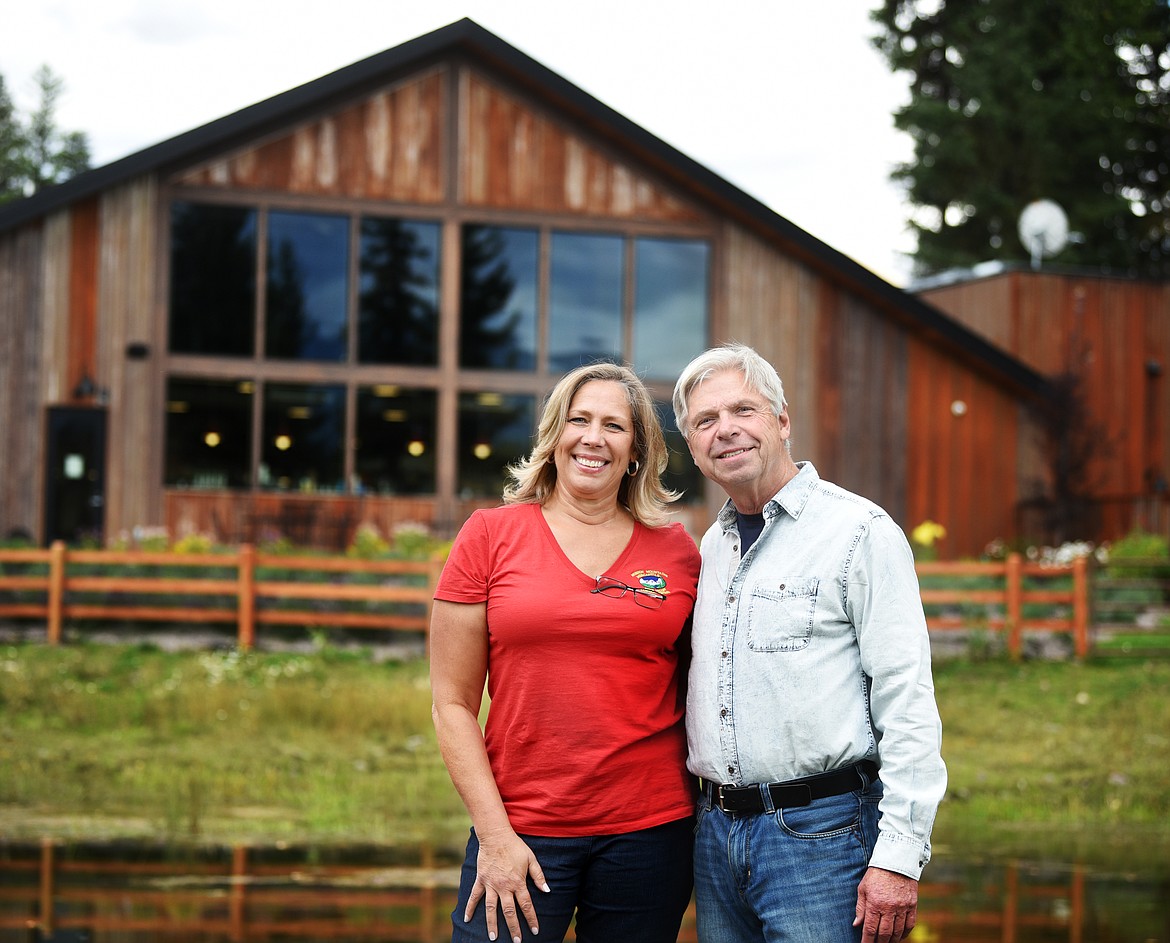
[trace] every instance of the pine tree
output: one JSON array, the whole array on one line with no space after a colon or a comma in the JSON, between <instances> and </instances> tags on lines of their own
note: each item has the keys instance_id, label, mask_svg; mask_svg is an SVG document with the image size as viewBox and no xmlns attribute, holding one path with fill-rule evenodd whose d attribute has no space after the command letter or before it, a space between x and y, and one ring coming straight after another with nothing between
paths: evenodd
<instances>
[{"instance_id":1,"label":"pine tree","mask_svg":"<svg viewBox=\"0 0 1170 943\"><path fill-rule=\"evenodd\" d=\"M35 110L24 119L19 113L0 75L0 203L29 196L46 186L59 183L89 168L90 152L87 136L81 132L64 132L57 127L55 117L57 102L63 90L63 82L46 66L42 66L33 77L40 96Z\"/></svg>"},{"instance_id":2,"label":"pine tree","mask_svg":"<svg viewBox=\"0 0 1170 943\"><path fill-rule=\"evenodd\" d=\"M910 102L895 114L895 125L914 139L915 157L892 173L916 208L911 224L919 239L914 268L919 276L989 260L1026 261L1029 257L1017 234L1018 217L1028 202L1047 197L1064 207L1075 235L1057 262L1121 273L1160 276L1170 275L1170 6L1159 0L886 0L871 15L882 31L873 41L893 69L911 74Z\"/></svg>"}]
</instances>

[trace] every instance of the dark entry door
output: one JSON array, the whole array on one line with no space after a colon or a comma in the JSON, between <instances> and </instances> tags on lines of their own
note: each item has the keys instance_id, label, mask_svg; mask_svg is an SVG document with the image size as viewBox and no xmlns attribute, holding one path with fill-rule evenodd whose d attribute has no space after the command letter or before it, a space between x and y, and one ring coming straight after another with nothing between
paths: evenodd
<instances>
[{"instance_id":1,"label":"dark entry door","mask_svg":"<svg viewBox=\"0 0 1170 943\"><path fill-rule=\"evenodd\" d=\"M47 460L45 488L45 539L48 544L59 539L73 544L86 539L104 543L106 410L98 408L50 407L48 414Z\"/></svg>"}]
</instances>

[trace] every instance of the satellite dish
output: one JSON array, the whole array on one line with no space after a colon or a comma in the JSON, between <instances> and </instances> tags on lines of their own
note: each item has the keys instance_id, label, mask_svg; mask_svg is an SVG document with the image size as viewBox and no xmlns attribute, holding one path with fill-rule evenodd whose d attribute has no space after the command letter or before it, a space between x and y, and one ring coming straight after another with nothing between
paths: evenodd
<instances>
[{"instance_id":1,"label":"satellite dish","mask_svg":"<svg viewBox=\"0 0 1170 943\"><path fill-rule=\"evenodd\" d=\"M1062 208L1053 200L1043 199L1028 204L1020 215L1018 226L1018 231L1021 241L1030 254L1033 268L1039 268L1040 260L1045 257L1050 257L1061 251L1069 240L1068 218Z\"/></svg>"}]
</instances>

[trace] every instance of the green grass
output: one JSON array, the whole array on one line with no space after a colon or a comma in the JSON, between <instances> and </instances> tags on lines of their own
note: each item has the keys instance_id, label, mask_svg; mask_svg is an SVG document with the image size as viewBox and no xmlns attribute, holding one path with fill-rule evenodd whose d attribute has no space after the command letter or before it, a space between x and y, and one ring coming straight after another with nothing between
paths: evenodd
<instances>
[{"instance_id":1,"label":"green grass","mask_svg":"<svg viewBox=\"0 0 1170 943\"><path fill-rule=\"evenodd\" d=\"M378 662L364 653L322 648L312 654L162 651L144 646L14 644L0 648L0 838L19 840L48 836L69 839L151 838L176 841L334 844L356 842L461 844L468 820L439 760L431 720L425 661ZM1170 736L1170 660L1110 660L1085 664L995 660L937 662L935 672L950 785L934 831L936 848L976 847L1133 862L1135 855L1170 861L1170 796L1165 788Z\"/></svg>"},{"instance_id":2,"label":"green grass","mask_svg":"<svg viewBox=\"0 0 1170 943\"><path fill-rule=\"evenodd\" d=\"M466 831L466 818L439 759L430 719L430 701L424 662L378 664L364 655L325 650L312 654L165 653L152 648L90 645L55 648L30 645L0 648L0 834L13 838L51 835L63 838L161 837L173 840L231 841L409 841Z\"/></svg>"},{"instance_id":3,"label":"green grass","mask_svg":"<svg viewBox=\"0 0 1170 943\"><path fill-rule=\"evenodd\" d=\"M944 724L944 753L951 782L936 825L935 840L942 844L992 843L998 849L1018 847L1021 853L1058 852L1078 858L1107 856L1132 863L1138 856L1164 862L1170 849L1170 800L1166 788L1170 740L1170 660L1113 660L1080 664L1064 662L947 662L935 665L937 697Z\"/></svg>"}]
</instances>

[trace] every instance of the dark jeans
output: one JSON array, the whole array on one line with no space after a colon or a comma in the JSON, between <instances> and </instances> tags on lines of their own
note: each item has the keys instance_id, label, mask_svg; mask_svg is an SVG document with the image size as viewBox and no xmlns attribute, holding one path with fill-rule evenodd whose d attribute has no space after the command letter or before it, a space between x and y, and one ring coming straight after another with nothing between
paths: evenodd
<instances>
[{"instance_id":1,"label":"dark jeans","mask_svg":"<svg viewBox=\"0 0 1170 943\"><path fill-rule=\"evenodd\" d=\"M583 943L675 943L692 891L693 819L689 818L633 833L573 838L552 838L521 835L539 862L552 892L539 892L529 880L529 887L541 931L535 937L521 918L522 940L534 943L555 943L562 940L576 912L576 940ZM475 877L479 843L472 829L462 870L458 902L452 914L453 943L487 943L485 904L481 901L469 923L462 917ZM498 940L505 943L510 937L501 912L498 916Z\"/></svg>"}]
</instances>

